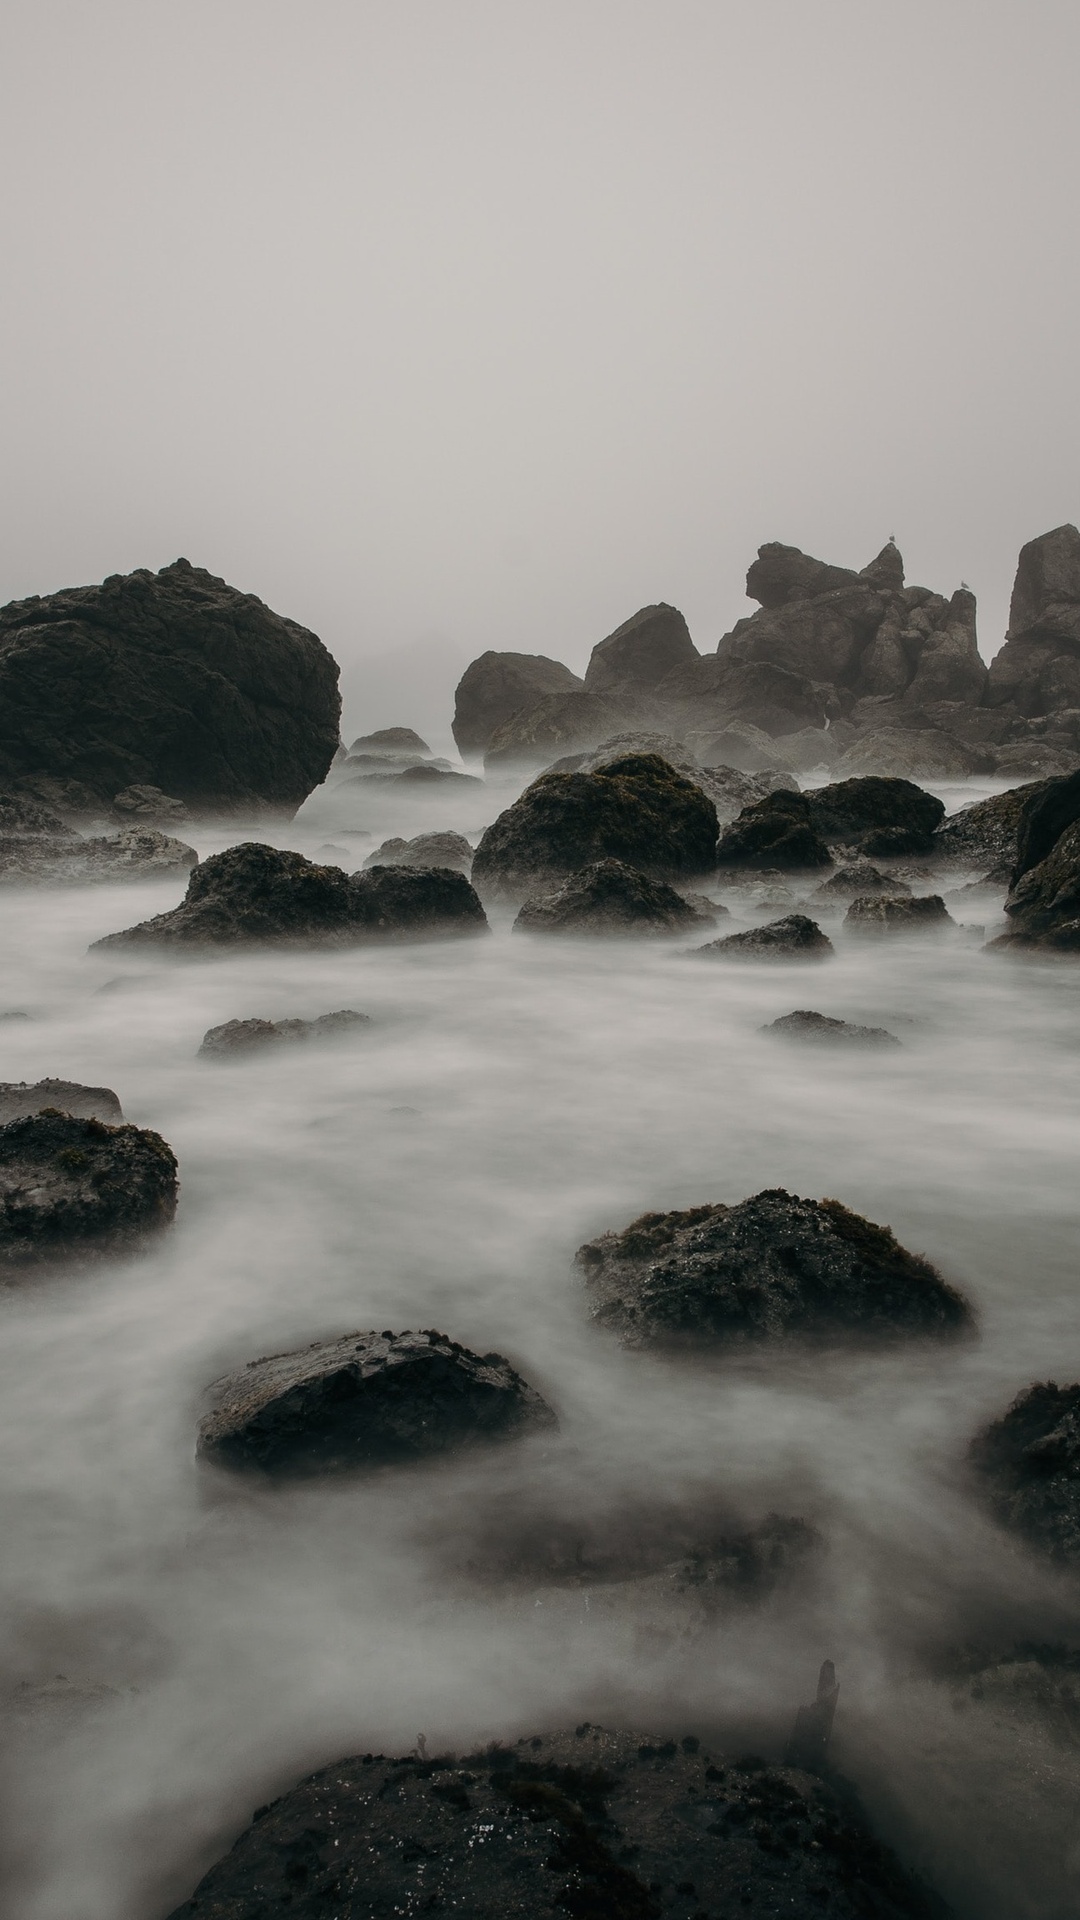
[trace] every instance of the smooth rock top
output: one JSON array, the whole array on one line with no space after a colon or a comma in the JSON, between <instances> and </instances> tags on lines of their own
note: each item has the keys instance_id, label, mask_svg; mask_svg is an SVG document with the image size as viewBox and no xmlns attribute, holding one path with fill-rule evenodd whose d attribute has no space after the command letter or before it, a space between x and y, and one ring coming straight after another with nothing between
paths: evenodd
<instances>
[{"instance_id":1,"label":"smooth rock top","mask_svg":"<svg viewBox=\"0 0 1080 1920\"><path fill-rule=\"evenodd\" d=\"M181 560L158 571L109 576L103 583L12 603L0 610L0 779L6 782L42 776L75 784L103 802L130 786L150 785L200 808L262 805L291 813L325 776L337 748L340 707L337 666L316 635L203 570Z\"/></svg>"},{"instance_id":2,"label":"smooth rock top","mask_svg":"<svg viewBox=\"0 0 1080 1920\"><path fill-rule=\"evenodd\" d=\"M799 1338L883 1341L903 1336L950 1334L971 1323L967 1305L925 1259L904 1250L890 1231L856 1215L836 1200L808 1201L779 1189L764 1191L735 1206L706 1205L680 1212L643 1215L621 1233L609 1233L581 1248L577 1257L593 1302L592 1316L631 1345L666 1344L711 1346Z\"/></svg>"},{"instance_id":3,"label":"smooth rock top","mask_svg":"<svg viewBox=\"0 0 1080 1920\"><path fill-rule=\"evenodd\" d=\"M499 1354L476 1355L436 1331L356 1334L256 1361L213 1384L209 1394L215 1406L199 1425L198 1453L231 1468L278 1474L324 1473L398 1462L448 1451L471 1441L501 1439L529 1430L555 1427L556 1417L538 1393Z\"/></svg>"},{"instance_id":4,"label":"smooth rock top","mask_svg":"<svg viewBox=\"0 0 1080 1920\"><path fill-rule=\"evenodd\" d=\"M349 748L349 754L364 753L395 756L403 752L430 755L432 750L417 732L407 727L393 727L378 730L368 735L358 737Z\"/></svg>"},{"instance_id":5,"label":"smooth rock top","mask_svg":"<svg viewBox=\"0 0 1080 1920\"><path fill-rule=\"evenodd\" d=\"M694 955L725 960L749 960L780 961L805 959L820 960L832 956L835 951L832 943L813 920L802 914L794 913L760 927L748 929L713 941L693 950Z\"/></svg>"},{"instance_id":6,"label":"smooth rock top","mask_svg":"<svg viewBox=\"0 0 1080 1920\"><path fill-rule=\"evenodd\" d=\"M786 1039L829 1046L879 1047L900 1045L898 1039L885 1029L854 1024L810 1010L798 1010L766 1024L760 1031Z\"/></svg>"},{"instance_id":7,"label":"smooth rock top","mask_svg":"<svg viewBox=\"0 0 1080 1920\"><path fill-rule=\"evenodd\" d=\"M897 828L923 835L931 835L942 821L946 809L942 801L906 778L866 776L836 782L806 794L809 816L817 833L831 844L856 842L871 830Z\"/></svg>"},{"instance_id":8,"label":"smooth rock top","mask_svg":"<svg viewBox=\"0 0 1080 1920\"><path fill-rule=\"evenodd\" d=\"M610 859L592 864L571 875L555 890L528 900L520 910L514 924L514 931L612 935L671 935L715 924L716 913L690 902L665 883L653 879L622 862Z\"/></svg>"},{"instance_id":9,"label":"smooth rock top","mask_svg":"<svg viewBox=\"0 0 1080 1920\"><path fill-rule=\"evenodd\" d=\"M593 648L584 681L586 691L605 693L629 688L646 690L656 687L669 672L699 658L683 614L666 603L659 603L640 610Z\"/></svg>"},{"instance_id":10,"label":"smooth rock top","mask_svg":"<svg viewBox=\"0 0 1080 1920\"><path fill-rule=\"evenodd\" d=\"M46 1078L36 1083L0 1083L0 1126L12 1120L51 1109L82 1118L93 1118L109 1123L122 1123L124 1118L119 1097L109 1088L87 1086L59 1079Z\"/></svg>"},{"instance_id":11,"label":"smooth rock top","mask_svg":"<svg viewBox=\"0 0 1080 1920\"><path fill-rule=\"evenodd\" d=\"M1006 1413L981 1433L972 1445L972 1463L985 1484L991 1502L1000 1520L1059 1561L1073 1566L1080 1562L1080 1384L1062 1386L1049 1382L1032 1385L1018 1396Z\"/></svg>"},{"instance_id":12,"label":"smooth rock top","mask_svg":"<svg viewBox=\"0 0 1080 1920\"><path fill-rule=\"evenodd\" d=\"M480 889L524 896L598 860L613 858L661 880L690 878L713 871L718 828L714 803L692 782L655 755L628 755L595 773L543 774L487 829L473 858L472 879Z\"/></svg>"},{"instance_id":13,"label":"smooth rock top","mask_svg":"<svg viewBox=\"0 0 1080 1920\"><path fill-rule=\"evenodd\" d=\"M464 836L455 832L444 831L421 834L408 841L399 837L388 840L366 858L363 864L365 869L383 865L422 867L450 867L466 873L470 872L473 856L472 846Z\"/></svg>"},{"instance_id":14,"label":"smooth rock top","mask_svg":"<svg viewBox=\"0 0 1080 1920\"><path fill-rule=\"evenodd\" d=\"M519 711L546 696L583 688L582 679L560 662L549 657L506 652L487 651L470 664L457 686L452 732L461 754L482 754L496 729Z\"/></svg>"},{"instance_id":15,"label":"smooth rock top","mask_svg":"<svg viewBox=\"0 0 1080 1920\"><path fill-rule=\"evenodd\" d=\"M80 1118L56 1111L45 1111L0 1125L0 1264L11 1267L81 1255L104 1253L134 1244L170 1223L178 1201L177 1162L159 1134L129 1125L109 1126L94 1118Z\"/></svg>"}]
</instances>

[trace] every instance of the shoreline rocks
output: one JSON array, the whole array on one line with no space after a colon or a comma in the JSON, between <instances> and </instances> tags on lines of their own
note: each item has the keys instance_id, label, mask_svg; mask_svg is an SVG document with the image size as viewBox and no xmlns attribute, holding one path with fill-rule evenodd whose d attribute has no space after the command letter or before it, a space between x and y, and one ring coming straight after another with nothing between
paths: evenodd
<instances>
[{"instance_id":1,"label":"shoreline rocks","mask_svg":"<svg viewBox=\"0 0 1080 1920\"><path fill-rule=\"evenodd\" d=\"M568 876L558 888L525 901L514 922L514 931L581 935L665 937L716 924L716 914L708 907L694 904L670 887L617 860L607 858Z\"/></svg>"},{"instance_id":2,"label":"shoreline rocks","mask_svg":"<svg viewBox=\"0 0 1080 1920\"><path fill-rule=\"evenodd\" d=\"M159 1134L129 1125L113 1125L48 1109L0 1125L0 1266L8 1270L84 1256L105 1254L134 1246L171 1223L178 1200L177 1162Z\"/></svg>"},{"instance_id":3,"label":"shoreline rocks","mask_svg":"<svg viewBox=\"0 0 1080 1920\"><path fill-rule=\"evenodd\" d=\"M912 896L905 892L903 896L889 893L854 898L849 907L843 924L846 928L858 934L891 935L910 933L938 932L957 926L940 895Z\"/></svg>"},{"instance_id":4,"label":"shoreline rocks","mask_svg":"<svg viewBox=\"0 0 1080 1920\"><path fill-rule=\"evenodd\" d=\"M779 962L805 960L819 961L831 957L835 951L832 943L813 920L797 912L760 927L745 930L713 941L692 950L693 957L707 956L711 959Z\"/></svg>"},{"instance_id":5,"label":"shoreline rocks","mask_svg":"<svg viewBox=\"0 0 1080 1920\"><path fill-rule=\"evenodd\" d=\"M87 1086L59 1079L47 1078L35 1083L0 1083L0 1125L50 1108L80 1118L92 1118L111 1124L124 1122L120 1100L110 1088Z\"/></svg>"}]
</instances>

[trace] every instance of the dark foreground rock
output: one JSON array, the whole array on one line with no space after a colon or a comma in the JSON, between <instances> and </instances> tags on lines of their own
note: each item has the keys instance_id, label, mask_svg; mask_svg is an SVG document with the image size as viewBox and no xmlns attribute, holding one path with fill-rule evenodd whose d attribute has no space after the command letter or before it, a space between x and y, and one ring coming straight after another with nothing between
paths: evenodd
<instances>
[{"instance_id":1,"label":"dark foreground rock","mask_svg":"<svg viewBox=\"0 0 1080 1920\"><path fill-rule=\"evenodd\" d=\"M832 857L826 844L812 824L809 795L780 790L745 808L722 835L717 849L716 864L722 870L736 868L787 871L823 869L832 866Z\"/></svg>"},{"instance_id":2,"label":"dark foreground rock","mask_svg":"<svg viewBox=\"0 0 1080 1920\"><path fill-rule=\"evenodd\" d=\"M252 1824L171 1920L372 1920L388 1914L456 1913L470 1920L703 1920L744 1914L859 1920L944 1920L946 1910L876 1839L852 1790L802 1770L705 1751L696 1735L677 1740L582 1725L571 1732L547 1733L468 1755L388 1760L367 1753L325 1768L255 1814Z\"/></svg>"},{"instance_id":3,"label":"dark foreground rock","mask_svg":"<svg viewBox=\"0 0 1080 1920\"><path fill-rule=\"evenodd\" d=\"M256 1361L210 1388L213 1410L199 1424L198 1453L230 1468L274 1474L317 1474L404 1461L451 1450L471 1441L494 1440L557 1425L551 1409L499 1354L476 1355L436 1331L356 1334Z\"/></svg>"},{"instance_id":4,"label":"dark foreground rock","mask_svg":"<svg viewBox=\"0 0 1080 1920\"><path fill-rule=\"evenodd\" d=\"M371 1024L370 1016L350 1009L341 1009L309 1020L296 1018L273 1022L257 1018L229 1021L207 1031L199 1049L199 1056L216 1058L229 1057L282 1044L327 1039L353 1033Z\"/></svg>"},{"instance_id":5,"label":"dark foreground rock","mask_svg":"<svg viewBox=\"0 0 1080 1920\"><path fill-rule=\"evenodd\" d=\"M169 1147L157 1133L128 1125L110 1126L98 1120L47 1110L0 1125L0 1264L10 1267L110 1251L138 1243L147 1235L168 1225L174 1216L178 1194L177 1163Z\"/></svg>"},{"instance_id":6,"label":"dark foreground rock","mask_svg":"<svg viewBox=\"0 0 1080 1920\"><path fill-rule=\"evenodd\" d=\"M109 1123L122 1123L124 1117L119 1099L112 1090L102 1087L92 1087L57 1079L45 1079L35 1083L0 1083L0 1125L50 1108L80 1118L92 1118Z\"/></svg>"},{"instance_id":7,"label":"dark foreground rock","mask_svg":"<svg viewBox=\"0 0 1080 1920\"><path fill-rule=\"evenodd\" d=\"M569 876L556 890L525 901L514 923L514 931L574 934L661 936L682 933L715 924L716 914L690 902L665 883L653 879L622 862L610 859L595 863Z\"/></svg>"},{"instance_id":8,"label":"dark foreground rock","mask_svg":"<svg viewBox=\"0 0 1080 1920\"><path fill-rule=\"evenodd\" d=\"M806 1043L845 1047L867 1047L900 1046L899 1040L885 1029L854 1024L810 1010L798 1010L768 1023L760 1031L783 1038Z\"/></svg>"},{"instance_id":9,"label":"dark foreground rock","mask_svg":"<svg viewBox=\"0 0 1080 1920\"><path fill-rule=\"evenodd\" d=\"M381 867L349 876L341 868L317 865L300 855L256 843L243 843L205 860L192 874L184 901L176 909L96 942L93 950L132 946L191 947L273 941L349 943L371 939L439 937L486 932L487 920L478 897L463 875L444 868Z\"/></svg>"},{"instance_id":10,"label":"dark foreground rock","mask_svg":"<svg viewBox=\"0 0 1080 1920\"><path fill-rule=\"evenodd\" d=\"M1000 1520L1057 1560L1074 1566L1080 1563L1080 1385L1061 1386L1048 1382L1033 1385L1022 1393L1001 1418L987 1427L972 1445L972 1460L987 1489L990 1501Z\"/></svg>"},{"instance_id":11,"label":"dark foreground rock","mask_svg":"<svg viewBox=\"0 0 1080 1920\"><path fill-rule=\"evenodd\" d=\"M789 960L820 960L831 956L835 950L832 943L813 920L802 914L792 914L761 927L750 929L713 941L693 950L695 954L719 959L780 961Z\"/></svg>"},{"instance_id":12,"label":"dark foreground rock","mask_svg":"<svg viewBox=\"0 0 1080 1920\"><path fill-rule=\"evenodd\" d=\"M815 831L830 844L858 844L869 833L880 830L900 830L923 841L933 833L945 815L944 802L906 778L867 776L840 781L806 794L810 818Z\"/></svg>"},{"instance_id":13,"label":"dark foreground rock","mask_svg":"<svg viewBox=\"0 0 1080 1920\"><path fill-rule=\"evenodd\" d=\"M154 573L144 569L94 585L12 603L0 610L0 778L7 784L50 778L106 803L130 786L150 785L200 808L263 805L291 813L325 776L339 742L338 666L314 634L208 573L181 560Z\"/></svg>"},{"instance_id":14,"label":"dark foreground rock","mask_svg":"<svg viewBox=\"0 0 1080 1920\"><path fill-rule=\"evenodd\" d=\"M926 1260L903 1249L890 1231L856 1215L835 1200L808 1201L780 1189L764 1191L735 1206L707 1205L680 1212L643 1215L621 1233L611 1232L581 1247L577 1256L593 1301L592 1318L619 1334L627 1345L667 1344L709 1346L800 1338L874 1341L953 1334L971 1323L968 1305Z\"/></svg>"},{"instance_id":15,"label":"dark foreground rock","mask_svg":"<svg viewBox=\"0 0 1080 1920\"><path fill-rule=\"evenodd\" d=\"M366 858L363 864L364 870L377 866L448 867L469 874L473 857L473 848L463 835L450 831L424 833L408 841L399 837L388 840Z\"/></svg>"},{"instance_id":16,"label":"dark foreground rock","mask_svg":"<svg viewBox=\"0 0 1080 1920\"><path fill-rule=\"evenodd\" d=\"M698 787L654 754L628 755L594 773L542 774L485 832L473 860L472 879L481 890L520 896L529 894L599 860L618 859L654 878L672 881L713 872L718 829L715 806Z\"/></svg>"},{"instance_id":17,"label":"dark foreground rock","mask_svg":"<svg viewBox=\"0 0 1080 1920\"><path fill-rule=\"evenodd\" d=\"M891 893L857 898L852 901L845 918L844 927L859 933L892 934L935 932L956 925L940 895L914 896Z\"/></svg>"}]
</instances>

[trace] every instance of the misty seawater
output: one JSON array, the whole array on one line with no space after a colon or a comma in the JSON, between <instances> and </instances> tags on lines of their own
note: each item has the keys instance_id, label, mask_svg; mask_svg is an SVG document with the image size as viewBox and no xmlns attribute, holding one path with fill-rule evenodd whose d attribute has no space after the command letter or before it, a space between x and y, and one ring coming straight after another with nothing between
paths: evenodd
<instances>
[{"instance_id":1,"label":"misty seawater","mask_svg":"<svg viewBox=\"0 0 1080 1920\"><path fill-rule=\"evenodd\" d=\"M180 962L86 950L93 939L174 905L183 889L162 884L4 893L1 1007L33 1018L0 1024L0 1079L63 1077L114 1087L131 1122L159 1129L178 1155L183 1190L175 1228L141 1257L12 1284L0 1293L5 1859L11 1920L162 1920L262 1801L345 1752L455 1749L580 1720L782 1738L823 1657L836 1660L842 1684L835 1759L858 1782L882 1830L967 1916L1064 1920L1080 1907L1080 1747L1038 1721L959 1699L945 1669L952 1648L1077 1638L1077 1589L1005 1539L977 1508L963 1477L967 1439L1032 1379L1080 1377L1077 971L984 954L977 938L845 942L827 965L730 966L685 958L690 941L565 941L511 935L505 914L487 939L339 951L265 952ZM768 1185L842 1200L929 1257L976 1305L978 1338L955 1346L701 1359L628 1352L590 1325L574 1249L644 1210L740 1199ZM436 1327L477 1351L503 1351L559 1412L560 1434L332 1485L257 1488L195 1465L194 1429L205 1384L245 1360L355 1329ZM820 1529L828 1551L788 1587L705 1619L642 1586L482 1576L500 1514L568 1509L608 1517L720 1500L736 1525L794 1513ZM317 1015L343 1006L373 1016L362 1035L223 1063L194 1057L205 1029L231 1017ZM758 1030L798 1006L893 1030L903 1048L865 1054L793 1048ZM492 799L462 791L451 806L429 800L396 830L483 824ZM337 840L356 867L377 839L334 832L314 818L265 836L308 853ZM201 854L245 836L225 830L196 839Z\"/></svg>"}]
</instances>

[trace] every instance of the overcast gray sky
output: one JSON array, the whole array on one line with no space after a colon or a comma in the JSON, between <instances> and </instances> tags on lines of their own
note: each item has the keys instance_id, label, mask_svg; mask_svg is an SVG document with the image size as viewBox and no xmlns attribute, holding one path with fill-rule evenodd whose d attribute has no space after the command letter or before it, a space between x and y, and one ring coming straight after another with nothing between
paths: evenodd
<instances>
[{"instance_id":1,"label":"overcast gray sky","mask_svg":"<svg viewBox=\"0 0 1080 1920\"><path fill-rule=\"evenodd\" d=\"M745 611L744 572L760 541L777 538L858 566L895 532L912 578L948 592L963 577L978 591L983 654L999 645L1018 545L1080 512L1077 369L1080 7L1065 0L240 0L7 0L0 29L2 180L2 600L187 556L318 630L344 666L348 724L435 723L462 662L487 646L550 652L580 667L593 643L643 603L663 598L682 606L703 649Z\"/></svg>"}]
</instances>

